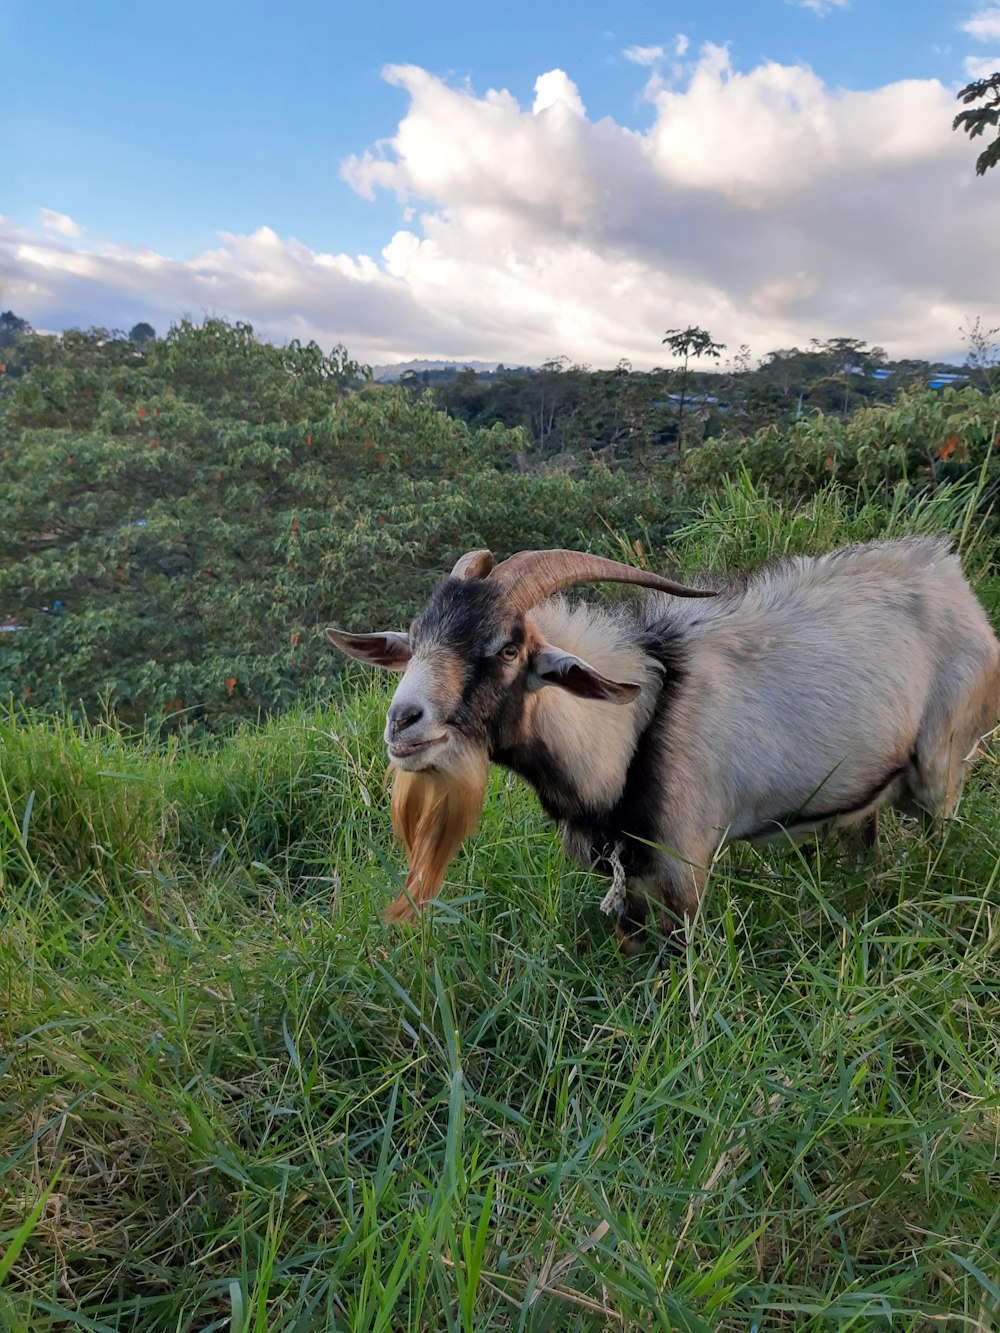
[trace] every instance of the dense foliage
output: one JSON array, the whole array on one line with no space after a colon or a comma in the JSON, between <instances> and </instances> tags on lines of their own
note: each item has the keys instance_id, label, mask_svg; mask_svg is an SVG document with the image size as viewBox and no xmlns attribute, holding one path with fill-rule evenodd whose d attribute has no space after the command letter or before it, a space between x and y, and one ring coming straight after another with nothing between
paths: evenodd
<instances>
[{"instance_id":1,"label":"dense foliage","mask_svg":"<svg viewBox=\"0 0 1000 1333\"><path fill-rule=\"evenodd\" d=\"M665 536L668 509L653 488L599 466L578 477L510 472L524 438L516 431L470 427L443 416L431 397L364 384L342 351L327 358L315 347L275 348L255 340L249 328L210 321L200 328L185 323L139 349L127 340L80 334L26 340L10 361L0 401L0 486L8 502L8 520L0 526L0 613L22 629L3 635L0 689L41 708L80 700L92 715L105 700L126 722L162 715L215 725L283 707L293 698L330 683L340 665L317 628L332 621L353 628L407 621L442 572L467 547L571 546L645 525L658 540Z\"/></svg>"},{"instance_id":2,"label":"dense foliage","mask_svg":"<svg viewBox=\"0 0 1000 1333\"><path fill-rule=\"evenodd\" d=\"M983 477L982 513L992 510L1000 477L1000 393L986 394L968 387L904 393L893 403L877 409L859 411L847 419L817 414L801 418L782 430L770 424L747 438L711 439L686 457L675 478L695 498L714 492L723 478L743 471L783 503L795 504L834 484L868 494L882 487L888 495L899 485L915 496L943 484Z\"/></svg>"},{"instance_id":3,"label":"dense foliage","mask_svg":"<svg viewBox=\"0 0 1000 1333\"><path fill-rule=\"evenodd\" d=\"M675 437L681 413L654 399L656 377L617 371L585 374L551 367L525 379L564 450L556 462L539 456L531 428L498 424L486 399L471 421L442 412L434 392L371 383L341 347L326 355L316 345L278 348L259 341L246 325L211 320L174 327L165 338L72 332L56 339L18 330L0 373L0 487L6 510L0 533L0 694L45 710L78 705L91 718L110 710L127 724L215 730L286 707L294 699L326 694L343 665L321 636L327 622L357 629L406 623L460 552L482 545L502 556L519 547L582 546L670 565L670 535L732 476L744 473L775 501L794 505L832 485L915 497L945 482L982 475L981 514L991 512L1000 468L1000 397L972 386L909 390L849 413L808 413L781 425L752 396L784 372L786 399L814 361L841 366L846 391L887 393L883 383L843 369L885 355L853 340L837 340L806 353L775 354L756 388L735 376L730 399L746 396L745 431L729 413L719 434L679 453ZM519 392L516 379L487 381L496 395ZM692 390L683 420L691 425L700 409ZM476 381L459 377L454 390L471 394ZM567 391L577 404L566 417Z\"/></svg>"}]
</instances>

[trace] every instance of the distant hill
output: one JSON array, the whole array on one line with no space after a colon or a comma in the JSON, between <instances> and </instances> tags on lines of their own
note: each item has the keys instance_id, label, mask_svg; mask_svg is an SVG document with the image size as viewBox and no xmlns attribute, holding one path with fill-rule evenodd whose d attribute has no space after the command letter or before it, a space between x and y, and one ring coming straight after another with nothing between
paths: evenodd
<instances>
[{"instance_id":1,"label":"distant hill","mask_svg":"<svg viewBox=\"0 0 1000 1333\"><path fill-rule=\"evenodd\" d=\"M408 361L372 367L373 377L376 381L398 381L406 371L412 371L416 373L431 372L448 372L457 373L465 369L471 369L479 373L492 373L498 368L497 363L477 360L451 360L416 359ZM521 371L526 368L518 367Z\"/></svg>"}]
</instances>

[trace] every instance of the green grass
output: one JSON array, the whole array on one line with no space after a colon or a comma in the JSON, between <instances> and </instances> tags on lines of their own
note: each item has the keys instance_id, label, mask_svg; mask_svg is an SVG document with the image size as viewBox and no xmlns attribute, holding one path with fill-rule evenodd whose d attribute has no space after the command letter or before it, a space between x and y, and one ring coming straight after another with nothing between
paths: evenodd
<instances>
[{"instance_id":1,"label":"green grass","mask_svg":"<svg viewBox=\"0 0 1000 1333\"><path fill-rule=\"evenodd\" d=\"M568 865L530 794L505 775L494 776L481 828L455 862L443 897L414 931L384 926L377 912L399 889L402 856L390 843L379 737L386 700L379 681L354 676L341 703L241 732L211 752L9 715L0 726L0 1329L305 1332L314 1330L701 1329L995 1329L1000 1307L1000 769L981 764L945 837L930 840L905 821L886 820L881 861L865 870L839 863L834 844L802 852L733 850L720 857L688 950L658 970L654 952L623 962L598 907L605 885Z\"/></svg>"},{"instance_id":2,"label":"green grass","mask_svg":"<svg viewBox=\"0 0 1000 1333\"><path fill-rule=\"evenodd\" d=\"M865 876L839 867L832 855L726 853L687 954L658 972L653 954L628 964L617 957L594 877L570 869L528 795L504 775L495 778L482 827L455 864L446 895L416 933L384 927L377 911L396 890L401 858L389 844L377 736L384 697L371 692L336 713L302 715L234 739L216 756L131 750L118 737L8 722L2 735L8 814L2 841L0 1197L0 1318L12 1329L602 1328L927 1328L937 1319L988 1329L999 1297L1000 856L995 769L982 768L943 843L924 840L902 822L888 829L882 866ZM136 830L134 848L108 849L80 870L79 830ZM48 755L48 793L27 809L25 755Z\"/></svg>"}]
</instances>

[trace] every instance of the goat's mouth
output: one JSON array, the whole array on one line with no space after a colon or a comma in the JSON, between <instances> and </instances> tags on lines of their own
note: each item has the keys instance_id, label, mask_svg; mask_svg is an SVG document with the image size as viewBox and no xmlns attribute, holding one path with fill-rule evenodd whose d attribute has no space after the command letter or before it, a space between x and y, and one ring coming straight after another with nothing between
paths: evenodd
<instances>
[{"instance_id":1,"label":"goat's mouth","mask_svg":"<svg viewBox=\"0 0 1000 1333\"><path fill-rule=\"evenodd\" d=\"M428 766L424 761L424 756L449 740L447 733L420 741L412 742L395 741L387 742L387 751L391 760L401 767L412 770Z\"/></svg>"}]
</instances>

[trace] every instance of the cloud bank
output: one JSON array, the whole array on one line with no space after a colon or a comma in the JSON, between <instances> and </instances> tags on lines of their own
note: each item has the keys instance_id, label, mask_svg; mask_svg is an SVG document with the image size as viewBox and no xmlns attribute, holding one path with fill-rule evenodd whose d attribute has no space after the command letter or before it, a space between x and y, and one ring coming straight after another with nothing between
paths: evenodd
<instances>
[{"instance_id":1,"label":"cloud bank","mask_svg":"<svg viewBox=\"0 0 1000 1333\"><path fill-rule=\"evenodd\" d=\"M642 131L587 114L581 91L562 69L540 74L528 109L506 91L456 88L416 66L389 66L383 76L407 94L408 106L391 138L343 163L342 178L364 198L386 190L398 201L402 224L375 257L316 252L263 226L248 236L223 233L216 248L180 259L73 234L47 213L48 232L33 233L0 219L0 301L41 327L150 320L161 330L180 314L218 313L251 320L266 335L345 342L353 355L378 363L416 356L535 362L560 354L597 365L658 363L664 329L696 322L733 347L746 341L756 354L826 336L857 336L885 345L892 355L945 356L960 351L959 329L971 315L1000 325L1000 292L994 279L1000 193L975 177L967 140L951 132L954 94L935 80L905 81L861 93L830 89L810 68L769 63L738 73L724 47L704 46L681 87L646 84L652 124Z\"/></svg>"}]
</instances>

